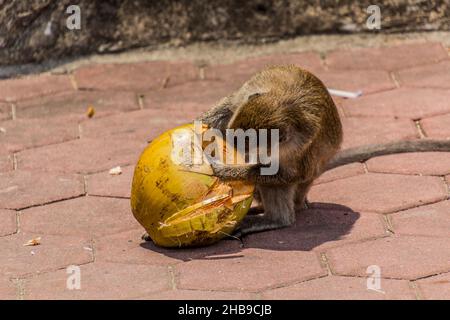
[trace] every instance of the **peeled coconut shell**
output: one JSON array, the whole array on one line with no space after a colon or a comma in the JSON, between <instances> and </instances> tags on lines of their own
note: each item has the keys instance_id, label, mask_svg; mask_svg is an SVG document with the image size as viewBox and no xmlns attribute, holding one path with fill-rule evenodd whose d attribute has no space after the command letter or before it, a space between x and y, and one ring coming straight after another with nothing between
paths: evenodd
<instances>
[{"instance_id":1,"label":"peeled coconut shell","mask_svg":"<svg viewBox=\"0 0 450 320\"><path fill-rule=\"evenodd\" d=\"M208 245L218 241L225 236L230 235L247 213L251 203L254 189L254 185L248 182L238 181L222 181L214 176L209 162L204 156L202 165L187 165L173 161L174 143L173 139L179 139L179 130L188 136L194 134L194 127L191 123L175 128L164 133L150 143L141 155L134 172L131 195L131 206L134 217L145 229L155 244L164 247L179 247ZM223 141L225 152L227 146ZM207 130L205 125L201 131ZM243 156L235 154L238 158Z\"/></svg>"}]
</instances>

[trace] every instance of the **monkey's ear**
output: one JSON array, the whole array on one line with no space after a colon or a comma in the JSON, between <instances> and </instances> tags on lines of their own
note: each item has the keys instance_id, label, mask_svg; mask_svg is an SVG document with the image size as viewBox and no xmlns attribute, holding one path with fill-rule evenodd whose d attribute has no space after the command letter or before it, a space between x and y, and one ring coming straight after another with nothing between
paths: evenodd
<instances>
[{"instance_id":1,"label":"monkey's ear","mask_svg":"<svg viewBox=\"0 0 450 320\"><path fill-rule=\"evenodd\" d=\"M252 98L253 99L262 95L262 93L252 93L254 94L250 94L247 99L249 102Z\"/></svg>"}]
</instances>

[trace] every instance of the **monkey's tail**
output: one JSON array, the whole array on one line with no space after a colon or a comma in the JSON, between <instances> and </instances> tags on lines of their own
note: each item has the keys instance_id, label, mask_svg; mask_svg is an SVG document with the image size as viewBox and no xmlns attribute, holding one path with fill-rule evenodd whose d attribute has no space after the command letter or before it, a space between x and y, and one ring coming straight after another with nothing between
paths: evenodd
<instances>
[{"instance_id":1,"label":"monkey's tail","mask_svg":"<svg viewBox=\"0 0 450 320\"><path fill-rule=\"evenodd\" d=\"M363 162L373 157L398 153L419 152L441 152L450 151L450 140L444 140L422 139L424 140L401 141L383 144L372 144L343 150L337 153L337 155L327 164L325 171L354 162ZM450 157L449 162L450 164Z\"/></svg>"}]
</instances>

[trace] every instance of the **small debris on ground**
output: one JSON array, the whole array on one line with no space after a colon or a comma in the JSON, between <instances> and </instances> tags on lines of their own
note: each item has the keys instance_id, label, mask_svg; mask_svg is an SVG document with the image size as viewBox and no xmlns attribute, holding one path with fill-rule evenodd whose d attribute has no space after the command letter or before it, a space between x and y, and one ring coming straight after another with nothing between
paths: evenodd
<instances>
[{"instance_id":1,"label":"small debris on ground","mask_svg":"<svg viewBox=\"0 0 450 320\"><path fill-rule=\"evenodd\" d=\"M87 110L86 114L88 118L92 118L95 114L95 108L93 106L89 106Z\"/></svg>"},{"instance_id":2,"label":"small debris on ground","mask_svg":"<svg viewBox=\"0 0 450 320\"><path fill-rule=\"evenodd\" d=\"M41 237L37 237L37 238L32 239L25 243L23 246L36 246L41 244Z\"/></svg>"},{"instance_id":3,"label":"small debris on ground","mask_svg":"<svg viewBox=\"0 0 450 320\"><path fill-rule=\"evenodd\" d=\"M6 129L2 127L0 127L0 133L6 133Z\"/></svg>"},{"instance_id":4,"label":"small debris on ground","mask_svg":"<svg viewBox=\"0 0 450 320\"><path fill-rule=\"evenodd\" d=\"M167 76L163 81L161 87L163 89L167 87L169 83L170 79L170 76Z\"/></svg>"},{"instance_id":5,"label":"small debris on ground","mask_svg":"<svg viewBox=\"0 0 450 320\"><path fill-rule=\"evenodd\" d=\"M109 174L112 175L120 175L122 172L122 170L120 166L116 166L118 167L115 167L109 170Z\"/></svg>"}]
</instances>

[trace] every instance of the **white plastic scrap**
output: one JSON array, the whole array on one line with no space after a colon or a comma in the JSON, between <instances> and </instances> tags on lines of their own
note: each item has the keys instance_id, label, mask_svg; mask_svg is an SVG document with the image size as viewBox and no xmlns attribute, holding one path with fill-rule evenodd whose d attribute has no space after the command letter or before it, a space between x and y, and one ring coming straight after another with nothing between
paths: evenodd
<instances>
[{"instance_id":1,"label":"white plastic scrap","mask_svg":"<svg viewBox=\"0 0 450 320\"><path fill-rule=\"evenodd\" d=\"M362 95L362 91L360 90L355 92L332 89L328 88L329 93L332 95L341 97L346 98L356 98Z\"/></svg>"},{"instance_id":2,"label":"white plastic scrap","mask_svg":"<svg viewBox=\"0 0 450 320\"><path fill-rule=\"evenodd\" d=\"M122 170L120 166L116 166L118 167L115 167L109 170L109 174L112 175L120 175L122 172Z\"/></svg>"}]
</instances>

